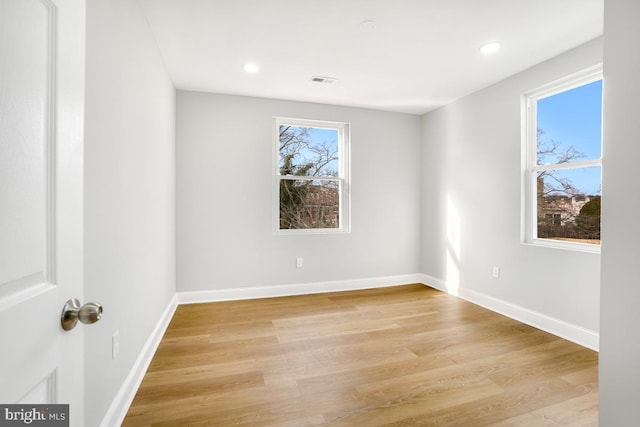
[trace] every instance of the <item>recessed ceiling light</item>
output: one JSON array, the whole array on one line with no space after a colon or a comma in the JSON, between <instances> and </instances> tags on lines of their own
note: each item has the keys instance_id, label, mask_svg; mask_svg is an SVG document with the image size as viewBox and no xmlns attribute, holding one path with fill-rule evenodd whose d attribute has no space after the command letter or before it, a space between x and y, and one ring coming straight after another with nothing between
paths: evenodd
<instances>
[{"instance_id":1,"label":"recessed ceiling light","mask_svg":"<svg viewBox=\"0 0 640 427\"><path fill-rule=\"evenodd\" d=\"M259 70L259 66L253 63L245 63L243 67L244 71L248 73L257 73Z\"/></svg>"},{"instance_id":2,"label":"recessed ceiling light","mask_svg":"<svg viewBox=\"0 0 640 427\"><path fill-rule=\"evenodd\" d=\"M501 44L498 42L490 42L483 44L479 49L481 53L486 54L491 54L495 53L500 50Z\"/></svg>"},{"instance_id":3,"label":"recessed ceiling light","mask_svg":"<svg viewBox=\"0 0 640 427\"><path fill-rule=\"evenodd\" d=\"M373 20L366 20L359 23L359 29L364 32L374 32L377 28L377 22Z\"/></svg>"}]
</instances>

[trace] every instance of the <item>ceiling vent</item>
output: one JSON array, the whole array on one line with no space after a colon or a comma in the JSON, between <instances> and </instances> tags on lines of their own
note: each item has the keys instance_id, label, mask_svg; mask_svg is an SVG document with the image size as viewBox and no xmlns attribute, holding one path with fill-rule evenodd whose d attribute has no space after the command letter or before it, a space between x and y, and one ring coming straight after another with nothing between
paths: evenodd
<instances>
[{"instance_id":1,"label":"ceiling vent","mask_svg":"<svg viewBox=\"0 0 640 427\"><path fill-rule=\"evenodd\" d=\"M332 84L336 82L337 78L322 76L312 76L311 79L312 82L319 83Z\"/></svg>"}]
</instances>

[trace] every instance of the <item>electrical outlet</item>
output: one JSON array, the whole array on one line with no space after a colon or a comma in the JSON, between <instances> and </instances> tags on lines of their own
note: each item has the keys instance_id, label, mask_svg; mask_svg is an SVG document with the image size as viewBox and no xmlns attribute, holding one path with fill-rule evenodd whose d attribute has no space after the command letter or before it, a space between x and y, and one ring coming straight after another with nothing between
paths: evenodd
<instances>
[{"instance_id":1,"label":"electrical outlet","mask_svg":"<svg viewBox=\"0 0 640 427\"><path fill-rule=\"evenodd\" d=\"M116 331L112 336L112 360L114 360L118 357L119 353L119 331Z\"/></svg>"},{"instance_id":2,"label":"electrical outlet","mask_svg":"<svg viewBox=\"0 0 640 427\"><path fill-rule=\"evenodd\" d=\"M500 276L500 268L497 266L493 266L493 269L492 274L494 278L499 278Z\"/></svg>"},{"instance_id":3,"label":"electrical outlet","mask_svg":"<svg viewBox=\"0 0 640 427\"><path fill-rule=\"evenodd\" d=\"M296 260L296 267L298 268L302 268L303 266L303 258L301 257L297 257Z\"/></svg>"}]
</instances>

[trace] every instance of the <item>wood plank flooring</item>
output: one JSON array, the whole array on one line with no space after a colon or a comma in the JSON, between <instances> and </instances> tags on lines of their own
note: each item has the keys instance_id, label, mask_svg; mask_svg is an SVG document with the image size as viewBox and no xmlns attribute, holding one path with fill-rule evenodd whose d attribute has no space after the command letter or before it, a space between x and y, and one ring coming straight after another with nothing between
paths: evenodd
<instances>
[{"instance_id":1,"label":"wood plank flooring","mask_svg":"<svg viewBox=\"0 0 640 427\"><path fill-rule=\"evenodd\" d=\"M361 426L596 426L598 413L598 353L422 285L405 285L380 289L242 301L186 305L179 306L124 421L124 426Z\"/></svg>"}]
</instances>

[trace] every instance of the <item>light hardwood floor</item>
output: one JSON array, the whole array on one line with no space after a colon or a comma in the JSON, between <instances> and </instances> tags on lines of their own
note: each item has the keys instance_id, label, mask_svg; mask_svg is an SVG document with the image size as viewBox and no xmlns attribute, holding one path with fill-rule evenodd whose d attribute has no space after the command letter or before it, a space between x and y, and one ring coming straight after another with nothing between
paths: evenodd
<instances>
[{"instance_id":1,"label":"light hardwood floor","mask_svg":"<svg viewBox=\"0 0 640 427\"><path fill-rule=\"evenodd\" d=\"M177 309L124 422L123 426L382 426L597 426L598 404L598 353L422 285L408 285L370 290L230 302L184 305Z\"/></svg>"}]
</instances>

